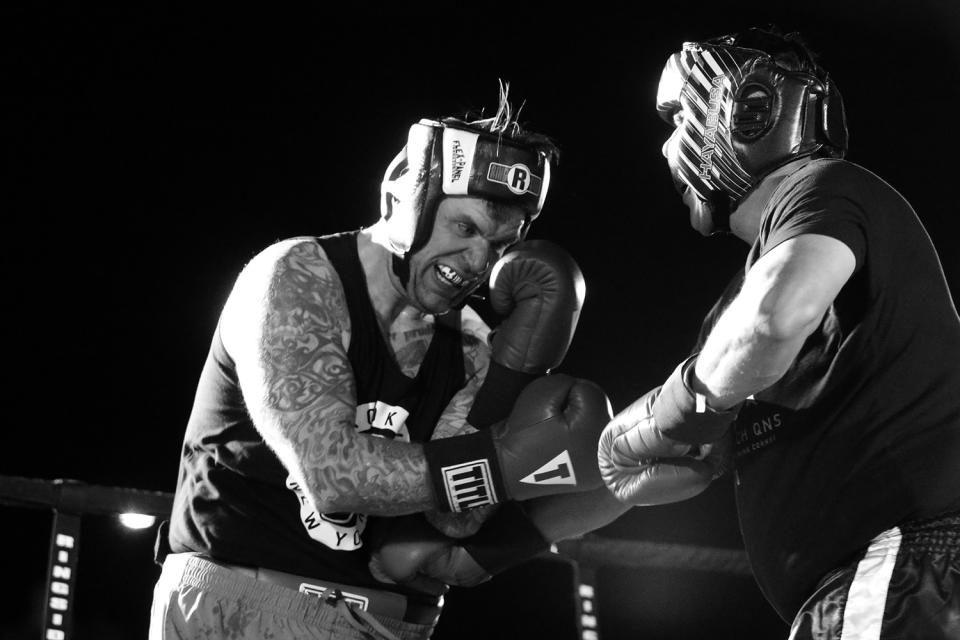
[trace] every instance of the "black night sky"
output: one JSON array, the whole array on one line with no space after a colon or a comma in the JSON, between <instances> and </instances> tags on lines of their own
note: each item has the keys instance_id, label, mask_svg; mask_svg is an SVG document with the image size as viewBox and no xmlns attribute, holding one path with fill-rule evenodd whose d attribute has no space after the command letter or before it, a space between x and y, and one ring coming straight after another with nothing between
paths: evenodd
<instances>
[{"instance_id":1,"label":"black night sky","mask_svg":"<svg viewBox=\"0 0 960 640\"><path fill-rule=\"evenodd\" d=\"M523 123L558 139L563 152L544 211L529 237L553 239L574 254L587 279L587 297L577 336L561 371L597 381L618 409L663 380L691 348L702 316L746 255L746 245L732 238L704 239L690 228L659 151L669 129L655 113L654 100L662 64L682 43L772 22L803 33L843 91L851 133L850 159L878 173L910 200L934 241L955 296L960 292L960 252L956 251L960 83L960 8L954 0L792 2L696 2L658 8L606 9L593 2L563 10L486 3L470 10L423 6L406 12L357 1L348 9L198 8L143 1L108 10L81 3L65 9L43 2L0 8L5 222L3 255L5 436L0 452L0 474L172 492L183 431L216 318L237 272L259 249L280 238L344 231L376 222L381 175L415 120L495 108L498 79L508 80ZM786 638L787 631L750 578L699 571L602 567L598 576L601 639ZM153 531L129 532L104 515L84 520L74 638L106 640L146 637L152 585L160 569L151 563ZM452 590L436 638L574 637L569 566L537 560L473 590ZM51 512L0 505L3 576L0 639L39 638ZM633 510L598 534L613 538L735 549L741 545L730 482L720 482L687 504Z\"/></svg>"}]
</instances>

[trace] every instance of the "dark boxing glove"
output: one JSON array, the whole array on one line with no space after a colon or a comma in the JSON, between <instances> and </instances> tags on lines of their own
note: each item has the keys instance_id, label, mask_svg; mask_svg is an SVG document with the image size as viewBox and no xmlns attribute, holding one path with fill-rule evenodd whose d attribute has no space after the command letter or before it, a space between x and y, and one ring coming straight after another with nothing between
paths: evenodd
<instances>
[{"instance_id":1,"label":"dark boxing glove","mask_svg":"<svg viewBox=\"0 0 960 640\"><path fill-rule=\"evenodd\" d=\"M448 510L458 512L470 508L512 500L523 500L539 496L588 490L602 486L596 462L598 436L610 417L610 405L605 393L593 382L558 374L537 379L523 390L506 420L476 433L432 441L423 445L434 487L440 503Z\"/></svg>"},{"instance_id":2,"label":"dark boxing glove","mask_svg":"<svg viewBox=\"0 0 960 640\"><path fill-rule=\"evenodd\" d=\"M370 565L371 573L381 581L402 583L421 591L440 595L447 585L474 586L501 572L547 551L552 543L568 537L578 536L608 524L629 509L603 486L593 491L544 496L521 503L509 502L501 505L499 511L485 523L478 533L466 539L458 540L447 538L425 523L418 514L385 520L374 537Z\"/></svg>"},{"instance_id":3,"label":"dark boxing glove","mask_svg":"<svg viewBox=\"0 0 960 640\"><path fill-rule=\"evenodd\" d=\"M478 428L484 428L505 418L520 392L528 383L559 365L565 356L574 335L585 295L585 281L577 264L565 250L548 241L536 240L522 243L505 255L495 264L490 276L490 302L494 311L506 317L490 335L491 359L487 376L473 403L466 422Z\"/></svg>"},{"instance_id":4,"label":"dark boxing glove","mask_svg":"<svg viewBox=\"0 0 960 640\"><path fill-rule=\"evenodd\" d=\"M475 395L466 422L475 429L485 429L506 418L520 393L527 384L561 362L571 341L583 301L585 288L582 275L574 260L563 250L547 241L523 242L498 261L491 272L490 295L493 309L499 314L508 315L490 335L491 353L483 383ZM473 510L468 514L431 511L424 515L440 531L453 537L462 538L476 532L482 522L491 515L497 504L489 509Z\"/></svg>"},{"instance_id":5,"label":"dark boxing glove","mask_svg":"<svg viewBox=\"0 0 960 640\"><path fill-rule=\"evenodd\" d=\"M418 514L385 519L378 524L377 536L371 543L371 553L368 567L374 578L385 583L401 584L413 590L434 595L442 595L447 591L448 585L463 586L474 586L489 579L491 575L475 562L457 541L446 537L429 524Z\"/></svg>"},{"instance_id":6,"label":"dark boxing glove","mask_svg":"<svg viewBox=\"0 0 960 640\"><path fill-rule=\"evenodd\" d=\"M459 540L449 538L439 533L418 514L381 521L374 539L369 567L374 577L383 582L403 584L419 591L436 595L443 594L448 585L467 587L475 586L490 579L495 574L548 550L550 545L517 502L506 503L474 536Z\"/></svg>"}]
</instances>

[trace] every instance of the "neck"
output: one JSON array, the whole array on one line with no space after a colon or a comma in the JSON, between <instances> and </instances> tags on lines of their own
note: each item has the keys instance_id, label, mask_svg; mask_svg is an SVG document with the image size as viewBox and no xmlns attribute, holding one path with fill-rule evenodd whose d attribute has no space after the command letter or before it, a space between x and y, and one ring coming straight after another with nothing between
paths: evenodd
<instances>
[{"instance_id":1,"label":"neck","mask_svg":"<svg viewBox=\"0 0 960 640\"><path fill-rule=\"evenodd\" d=\"M813 159L807 156L788 163L776 169L762 178L741 201L730 217L730 229L733 234L748 244L752 244L759 233L765 212L775 191L785 179Z\"/></svg>"},{"instance_id":2,"label":"neck","mask_svg":"<svg viewBox=\"0 0 960 640\"><path fill-rule=\"evenodd\" d=\"M369 230L365 229L358 236L358 251L366 280L369 297L375 312L384 327L388 327L402 314L423 314L410 304L407 295L398 278L392 271L392 253L380 243L376 242Z\"/></svg>"}]
</instances>

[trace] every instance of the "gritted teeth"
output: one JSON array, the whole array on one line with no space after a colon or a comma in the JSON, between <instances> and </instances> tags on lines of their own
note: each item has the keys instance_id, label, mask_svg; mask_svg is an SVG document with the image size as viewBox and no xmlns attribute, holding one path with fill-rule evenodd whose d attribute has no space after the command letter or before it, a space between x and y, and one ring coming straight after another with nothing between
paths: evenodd
<instances>
[{"instance_id":1,"label":"gritted teeth","mask_svg":"<svg viewBox=\"0 0 960 640\"><path fill-rule=\"evenodd\" d=\"M436 266L436 271L442 280L454 286L459 288L463 286L465 282L465 278L452 268L446 265L440 264Z\"/></svg>"}]
</instances>

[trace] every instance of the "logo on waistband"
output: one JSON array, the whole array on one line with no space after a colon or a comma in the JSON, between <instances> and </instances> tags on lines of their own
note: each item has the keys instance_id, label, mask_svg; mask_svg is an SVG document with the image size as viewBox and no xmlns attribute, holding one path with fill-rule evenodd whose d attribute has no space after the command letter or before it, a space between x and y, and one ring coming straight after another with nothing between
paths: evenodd
<instances>
[{"instance_id":1,"label":"logo on waistband","mask_svg":"<svg viewBox=\"0 0 960 640\"><path fill-rule=\"evenodd\" d=\"M340 592L347 603L351 604L364 611L368 610L369 604L369 598L359 595L341 591ZM309 595L313 595L323 599L325 592L330 589L325 586L306 583L301 583L299 587L299 592Z\"/></svg>"},{"instance_id":2,"label":"logo on waistband","mask_svg":"<svg viewBox=\"0 0 960 640\"><path fill-rule=\"evenodd\" d=\"M449 503L455 512L460 512L466 509L496 503L496 495L492 484L490 467L487 458L451 466L442 467L441 471Z\"/></svg>"},{"instance_id":3,"label":"logo on waistband","mask_svg":"<svg viewBox=\"0 0 960 640\"><path fill-rule=\"evenodd\" d=\"M519 163L509 166L491 161L487 174L487 180L506 186L513 193L519 195L530 193L535 196L539 196L542 182L541 178L532 173L525 164Z\"/></svg>"}]
</instances>

